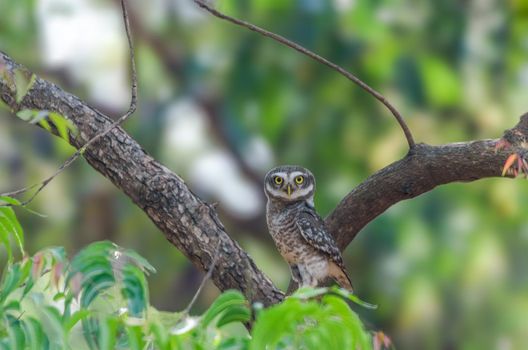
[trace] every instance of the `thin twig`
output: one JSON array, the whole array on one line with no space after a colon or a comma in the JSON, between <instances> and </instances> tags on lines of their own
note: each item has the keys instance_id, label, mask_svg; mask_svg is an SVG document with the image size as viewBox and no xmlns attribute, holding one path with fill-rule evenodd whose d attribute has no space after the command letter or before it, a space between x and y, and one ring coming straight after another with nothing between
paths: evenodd
<instances>
[{"instance_id":1,"label":"thin twig","mask_svg":"<svg viewBox=\"0 0 528 350\"><path fill-rule=\"evenodd\" d=\"M333 69L356 84L386 106L396 119L403 131L407 140L410 149L415 148L415 142L409 128L401 115L395 107L381 94L372 88L360 79L340 66L313 52L281 36L250 23L227 15L217 10L202 0L193 0L196 4L215 16L239 26L241 26L270 38L303 54Z\"/></svg>"},{"instance_id":2,"label":"thin twig","mask_svg":"<svg viewBox=\"0 0 528 350\"><path fill-rule=\"evenodd\" d=\"M203 278L199 287L190 302L187 306L183 311L182 314L185 315L189 314L190 311L192 307L195 303L197 299L204 287L207 281L211 278L212 274L217 262L219 255L220 249L220 245L216 250L210 267L206 274Z\"/></svg>"},{"instance_id":3,"label":"thin twig","mask_svg":"<svg viewBox=\"0 0 528 350\"><path fill-rule=\"evenodd\" d=\"M131 99L128 111L114 122L106 129L89 140L62 164L55 173L40 182L15 191L0 194L0 196L14 196L28 191L36 187L39 187L37 189L30 198L20 203L20 206L25 206L31 202L52 180L66 169L85 152L89 146L106 135L117 126L121 124L131 115L135 112L137 105L137 74L136 70L134 49L128 15L125 4L125 0L121 0L122 11L129 51L129 56L131 64L131 78L132 82L131 87ZM5 206L13 206L12 204L7 203L3 204L0 204L0 207ZM96 112L106 117L107 116L98 111Z\"/></svg>"}]
</instances>

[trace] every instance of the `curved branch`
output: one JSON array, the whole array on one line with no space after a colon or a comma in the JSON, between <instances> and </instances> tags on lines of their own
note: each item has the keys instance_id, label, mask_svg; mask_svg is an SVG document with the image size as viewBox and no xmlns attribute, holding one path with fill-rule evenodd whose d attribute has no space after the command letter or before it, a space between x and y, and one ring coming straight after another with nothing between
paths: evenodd
<instances>
[{"instance_id":1,"label":"curved branch","mask_svg":"<svg viewBox=\"0 0 528 350\"><path fill-rule=\"evenodd\" d=\"M130 137L121 127L117 126L97 139L83 154L88 163L95 169L110 180L138 206L142 209L168 240L180 250L199 268L205 272L212 264L217 249L219 254L211 278L220 290L239 289L251 302L259 301L268 306L283 299L283 293L258 269L253 261L241 247L228 236L214 209L192 193L181 178L148 155L135 140ZM69 139L70 144L78 149L83 148L86 142L112 125L112 121L88 106L77 97L65 92L55 85L37 77L19 104L16 89L6 77L13 75L16 70L26 70L0 51L0 99L14 111L27 109L54 111L68 118L77 127L78 135Z\"/></svg>"},{"instance_id":2,"label":"curved branch","mask_svg":"<svg viewBox=\"0 0 528 350\"><path fill-rule=\"evenodd\" d=\"M372 175L349 193L326 219L326 223L342 250L351 242L363 227L390 207L400 201L413 198L429 191L440 185L456 182L468 182L491 177L500 177L503 166L509 154L524 151L521 144L515 145L511 148L497 149L497 143L501 140L497 139L455 143L437 146L433 146L425 144L417 144L413 152L402 159L386 167ZM523 117L518 125L513 130L518 130L527 124L528 118Z\"/></svg>"},{"instance_id":3,"label":"curved branch","mask_svg":"<svg viewBox=\"0 0 528 350\"><path fill-rule=\"evenodd\" d=\"M234 24L248 29L264 36L272 39L281 44L289 47L333 69L357 85L375 98L385 106L394 116L404 133L410 149L415 148L415 142L408 126L399 112L384 96L357 77L340 66L313 52L300 45L293 42L275 33L268 31L253 24L227 15L217 10L202 0L193 0L196 4L218 18L225 20Z\"/></svg>"}]
</instances>

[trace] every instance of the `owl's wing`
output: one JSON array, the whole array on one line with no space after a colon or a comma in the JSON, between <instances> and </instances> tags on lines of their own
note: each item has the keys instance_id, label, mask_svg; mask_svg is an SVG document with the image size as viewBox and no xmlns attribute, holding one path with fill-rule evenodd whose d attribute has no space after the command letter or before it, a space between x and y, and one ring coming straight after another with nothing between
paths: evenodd
<instances>
[{"instance_id":1,"label":"owl's wing","mask_svg":"<svg viewBox=\"0 0 528 350\"><path fill-rule=\"evenodd\" d=\"M311 246L324 253L341 268L344 268L344 264L339 250L333 238L326 229L323 221L317 214L309 211L302 211L299 216L296 223L301 233L301 235Z\"/></svg>"}]
</instances>

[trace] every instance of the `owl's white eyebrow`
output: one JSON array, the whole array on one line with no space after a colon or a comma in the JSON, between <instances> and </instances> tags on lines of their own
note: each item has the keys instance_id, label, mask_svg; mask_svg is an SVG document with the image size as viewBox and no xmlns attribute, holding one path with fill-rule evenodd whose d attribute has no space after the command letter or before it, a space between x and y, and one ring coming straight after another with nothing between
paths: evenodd
<instances>
[{"instance_id":1,"label":"owl's white eyebrow","mask_svg":"<svg viewBox=\"0 0 528 350\"><path fill-rule=\"evenodd\" d=\"M288 177L287 176L287 173L283 172L277 172L272 175L277 176L284 178Z\"/></svg>"}]
</instances>

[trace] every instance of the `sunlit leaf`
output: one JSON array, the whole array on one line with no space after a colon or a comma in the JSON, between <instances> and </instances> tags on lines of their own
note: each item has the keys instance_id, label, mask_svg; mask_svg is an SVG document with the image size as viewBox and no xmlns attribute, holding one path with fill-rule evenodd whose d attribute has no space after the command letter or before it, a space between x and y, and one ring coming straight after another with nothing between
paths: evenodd
<instances>
[{"instance_id":1,"label":"sunlit leaf","mask_svg":"<svg viewBox=\"0 0 528 350\"><path fill-rule=\"evenodd\" d=\"M143 338L143 333L141 327L139 326L131 325L133 326L128 326L126 327L126 331L128 335L129 348L133 350L143 350L145 345L145 342Z\"/></svg>"},{"instance_id":2,"label":"sunlit leaf","mask_svg":"<svg viewBox=\"0 0 528 350\"><path fill-rule=\"evenodd\" d=\"M14 79L16 86L16 103L20 103L31 88L36 80L36 76L30 72L24 69L14 69Z\"/></svg>"},{"instance_id":3,"label":"sunlit leaf","mask_svg":"<svg viewBox=\"0 0 528 350\"><path fill-rule=\"evenodd\" d=\"M63 116L55 112L49 112L49 119L55 126L60 137L66 141L69 141L69 137L70 133L74 135L78 132L74 124L70 120Z\"/></svg>"}]
</instances>

